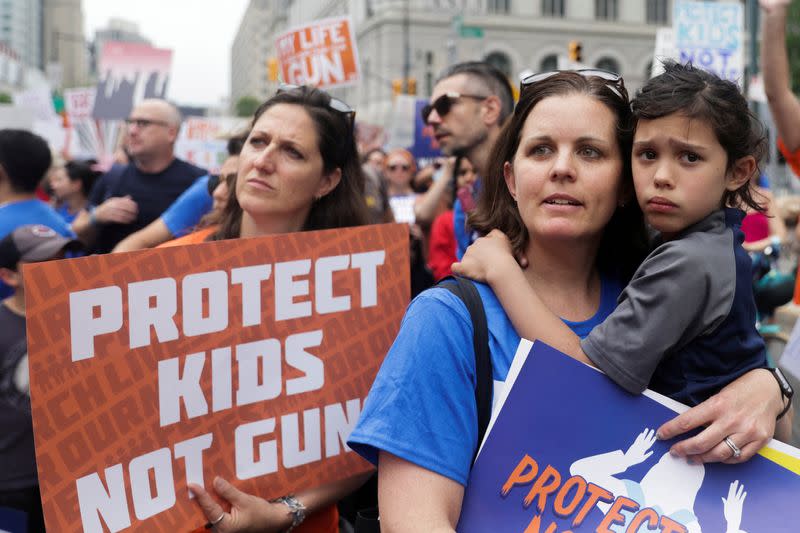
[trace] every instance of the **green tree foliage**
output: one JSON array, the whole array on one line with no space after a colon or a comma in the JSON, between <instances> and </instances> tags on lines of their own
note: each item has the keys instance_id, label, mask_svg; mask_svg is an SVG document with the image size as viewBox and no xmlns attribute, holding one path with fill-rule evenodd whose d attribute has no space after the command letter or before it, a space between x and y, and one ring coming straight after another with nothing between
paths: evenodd
<instances>
[{"instance_id":1,"label":"green tree foliage","mask_svg":"<svg viewBox=\"0 0 800 533\"><path fill-rule=\"evenodd\" d=\"M236 101L235 108L235 112L238 117L252 117L259 106L261 102L253 96L243 96Z\"/></svg>"},{"instance_id":2,"label":"green tree foliage","mask_svg":"<svg viewBox=\"0 0 800 533\"><path fill-rule=\"evenodd\" d=\"M4 92L0 92L0 104L11 104L12 102L12 98L10 94Z\"/></svg>"}]
</instances>

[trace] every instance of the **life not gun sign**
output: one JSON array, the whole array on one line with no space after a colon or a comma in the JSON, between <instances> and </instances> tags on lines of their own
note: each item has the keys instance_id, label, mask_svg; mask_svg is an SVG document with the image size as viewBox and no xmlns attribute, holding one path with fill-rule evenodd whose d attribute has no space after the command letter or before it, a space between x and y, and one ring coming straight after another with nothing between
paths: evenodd
<instances>
[{"instance_id":1,"label":"life not gun sign","mask_svg":"<svg viewBox=\"0 0 800 533\"><path fill-rule=\"evenodd\" d=\"M278 37L276 43L283 81L291 84L315 86L321 88L328 88L354 84L360 79L357 49L352 30L352 23L349 17L340 17L316 21L301 27L297 27Z\"/></svg>"}]
</instances>

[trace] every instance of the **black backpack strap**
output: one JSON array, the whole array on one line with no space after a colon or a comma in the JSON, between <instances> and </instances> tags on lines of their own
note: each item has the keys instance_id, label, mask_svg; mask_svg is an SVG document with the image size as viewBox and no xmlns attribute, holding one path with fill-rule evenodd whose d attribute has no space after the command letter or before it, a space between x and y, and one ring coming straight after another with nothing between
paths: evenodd
<instances>
[{"instance_id":1,"label":"black backpack strap","mask_svg":"<svg viewBox=\"0 0 800 533\"><path fill-rule=\"evenodd\" d=\"M463 301L470 315L473 327L473 339L476 368L476 378L475 399L477 408L478 426L478 436L476 448L471 462L474 463L490 421L493 384L492 368L488 340L488 329L486 316L481 298L473 282L465 278L457 277L446 277L436 285L451 292ZM358 511L354 529L356 533L379 533L381 529L378 514L378 506ZM377 496L377 486L374 494ZM372 477L377 479L377 474Z\"/></svg>"},{"instance_id":2,"label":"black backpack strap","mask_svg":"<svg viewBox=\"0 0 800 533\"><path fill-rule=\"evenodd\" d=\"M473 457L473 464L487 429L491 415L491 405L493 385L492 367L488 339L488 330L487 321L483 304L477 289L472 281L461 277L447 277L438 284L453 293L463 301L471 317L473 328L473 340L476 369L476 378L475 399L477 407L478 427L478 439L475 453Z\"/></svg>"}]
</instances>

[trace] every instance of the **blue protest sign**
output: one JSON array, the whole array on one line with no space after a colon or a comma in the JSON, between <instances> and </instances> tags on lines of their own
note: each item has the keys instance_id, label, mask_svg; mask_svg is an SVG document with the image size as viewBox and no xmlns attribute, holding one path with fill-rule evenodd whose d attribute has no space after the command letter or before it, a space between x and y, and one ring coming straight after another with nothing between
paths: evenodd
<instances>
[{"instance_id":1,"label":"blue protest sign","mask_svg":"<svg viewBox=\"0 0 800 533\"><path fill-rule=\"evenodd\" d=\"M586 531L643 532L648 531L689 532L746 531L750 533L795 532L800 519L797 497L800 492L800 450L775 442L744 464L693 464L668 453L673 441L658 441L654 430L676 414L657 399L658 395L631 396L602 374L541 343L535 343L495 420L471 473L457 530L462 533L489 531L570 532Z\"/></svg>"}]
</instances>

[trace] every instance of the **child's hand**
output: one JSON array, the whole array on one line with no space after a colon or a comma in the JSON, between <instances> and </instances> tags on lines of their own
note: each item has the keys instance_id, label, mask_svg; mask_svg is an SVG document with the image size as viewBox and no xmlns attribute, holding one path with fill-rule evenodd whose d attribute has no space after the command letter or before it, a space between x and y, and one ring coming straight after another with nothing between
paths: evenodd
<instances>
[{"instance_id":1,"label":"child's hand","mask_svg":"<svg viewBox=\"0 0 800 533\"><path fill-rule=\"evenodd\" d=\"M460 262L453 263L452 270L454 274L469 278L481 282L492 283L492 280L501 275L505 268L519 268L513 254L510 242L504 233L498 230L493 230L486 236L480 238L467 248L465 254Z\"/></svg>"}]
</instances>

